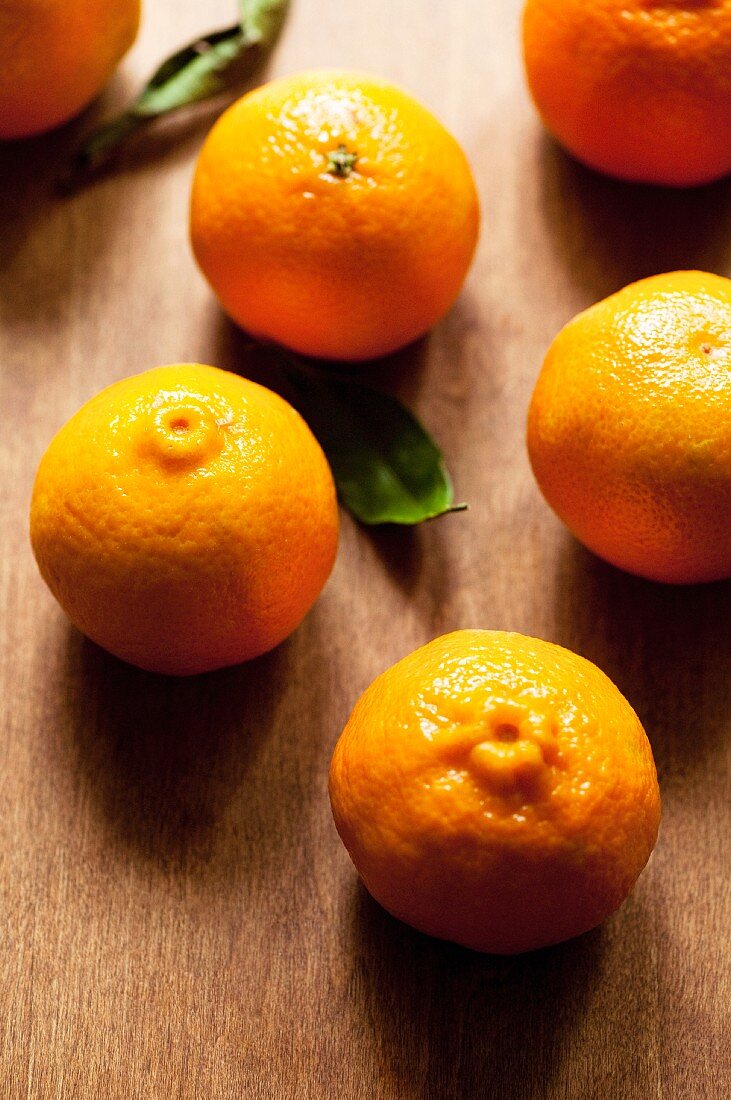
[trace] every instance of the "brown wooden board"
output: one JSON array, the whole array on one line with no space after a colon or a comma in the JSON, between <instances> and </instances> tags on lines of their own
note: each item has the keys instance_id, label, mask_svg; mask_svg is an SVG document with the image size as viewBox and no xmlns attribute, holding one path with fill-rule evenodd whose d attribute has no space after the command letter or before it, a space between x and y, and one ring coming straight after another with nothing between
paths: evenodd
<instances>
[{"instance_id":1,"label":"brown wooden board","mask_svg":"<svg viewBox=\"0 0 731 1100\"><path fill-rule=\"evenodd\" d=\"M107 656L71 629L37 575L27 538L27 510L34 469L52 434L82 402L111 381L160 363L195 360L265 376L194 267L187 240L187 202L195 154L219 107L206 105L141 138L116 172L71 198L59 201L51 188L67 153L91 120L119 106L161 57L199 32L232 21L233 2L148 2L141 38L92 114L53 135L0 147L1 597L0 776L0 1096L10 1098L256 1098L456 1098L608 1100L707 1098L729 1095L729 883L730 585L669 588L636 580L601 563L575 543L543 502L529 471L524 442L525 411L543 353L560 326L578 310L637 277L682 266L731 275L731 185L677 193L611 182L573 164L543 133L523 86L515 0L366 0L297 0L269 73L333 64L377 71L405 85L438 112L463 143L474 167L484 212L480 250L459 304L428 340L370 371L371 380L402 396L434 430L468 511L407 531L366 532L344 516L339 561L324 594L301 628L275 652L247 666L181 682L141 673ZM378 671L437 634L461 626L508 628L555 640L593 659L614 679L639 712L654 746L665 804L660 843L629 902L601 929L563 946L510 960L485 957L425 938L387 916L362 890L332 824L325 788L329 755L353 702Z\"/></svg>"}]
</instances>

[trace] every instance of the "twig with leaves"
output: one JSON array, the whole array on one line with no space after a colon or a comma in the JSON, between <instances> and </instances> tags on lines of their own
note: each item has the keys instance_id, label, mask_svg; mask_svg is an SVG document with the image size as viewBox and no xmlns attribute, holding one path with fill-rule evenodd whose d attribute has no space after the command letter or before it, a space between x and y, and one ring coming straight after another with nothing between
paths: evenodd
<instances>
[{"instance_id":1,"label":"twig with leaves","mask_svg":"<svg viewBox=\"0 0 731 1100\"><path fill-rule=\"evenodd\" d=\"M63 191L73 191L110 160L128 139L156 119L187 106L209 99L250 78L274 46L285 20L290 0L238 0L239 22L201 37L177 51L159 66L131 106L124 112L90 134L73 156L67 177L60 183Z\"/></svg>"}]
</instances>

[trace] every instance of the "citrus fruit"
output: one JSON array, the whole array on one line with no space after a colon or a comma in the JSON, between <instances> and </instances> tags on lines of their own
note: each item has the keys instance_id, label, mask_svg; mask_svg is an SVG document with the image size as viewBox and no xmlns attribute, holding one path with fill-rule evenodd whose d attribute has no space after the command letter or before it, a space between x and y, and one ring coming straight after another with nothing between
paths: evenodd
<instances>
[{"instance_id":1,"label":"citrus fruit","mask_svg":"<svg viewBox=\"0 0 731 1100\"><path fill-rule=\"evenodd\" d=\"M191 207L191 241L197 261L224 308L237 323L254 334L308 355L357 361L386 354L424 334L448 310L459 291L472 258L478 231L478 202L470 169L461 147L430 112L403 91L378 78L344 71L311 71L275 81L244 96L221 116L206 139L195 171Z\"/></svg>"},{"instance_id":2,"label":"citrus fruit","mask_svg":"<svg viewBox=\"0 0 731 1100\"><path fill-rule=\"evenodd\" d=\"M695 271L658 275L632 284L576 316L557 336L548 351L529 406L527 441L532 468L545 498L570 529L590 549L616 566L656 581L685 583L715 580L731 576L731 280Z\"/></svg>"},{"instance_id":3,"label":"citrus fruit","mask_svg":"<svg viewBox=\"0 0 731 1100\"><path fill-rule=\"evenodd\" d=\"M547 128L577 158L596 169L624 179L674 186L697 185L731 173L731 0L591 0L527 0L523 18L524 57L530 91Z\"/></svg>"},{"instance_id":4,"label":"citrus fruit","mask_svg":"<svg viewBox=\"0 0 731 1100\"><path fill-rule=\"evenodd\" d=\"M464 629L441 637L407 656L378 677L359 699L335 748L330 771L330 795L336 826L367 889L390 913L423 932L484 952L512 954L567 940L599 924L626 898L653 849L659 824L659 793L651 748L637 716L616 687L593 663L559 646L513 633Z\"/></svg>"},{"instance_id":5,"label":"citrus fruit","mask_svg":"<svg viewBox=\"0 0 731 1100\"><path fill-rule=\"evenodd\" d=\"M116 656L145 669L172 674L191 674L237 663L272 649L298 625L322 589L335 559L338 522L334 484L322 451L303 420L288 403L264 387L214 367L188 363L157 368L113 384L84 405L54 437L39 466L31 503L31 542L42 575L74 625Z\"/></svg>"},{"instance_id":6,"label":"citrus fruit","mask_svg":"<svg viewBox=\"0 0 731 1100\"><path fill-rule=\"evenodd\" d=\"M4 63L0 71L0 140L27 137L53 128L72 118L99 93L136 37L140 15L140 0L0 0L0 46Z\"/></svg>"}]
</instances>

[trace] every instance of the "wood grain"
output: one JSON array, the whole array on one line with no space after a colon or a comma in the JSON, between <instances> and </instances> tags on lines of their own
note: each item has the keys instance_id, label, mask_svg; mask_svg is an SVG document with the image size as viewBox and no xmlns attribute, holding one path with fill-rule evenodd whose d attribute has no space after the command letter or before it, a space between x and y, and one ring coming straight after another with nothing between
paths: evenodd
<instances>
[{"instance_id":1,"label":"wood grain","mask_svg":"<svg viewBox=\"0 0 731 1100\"><path fill-rule=\"evenodd\" d=\"M731 1090L729 904L730 585L669 589L623 575L583 552L544 505L530 475L523 440L526 406L543 351L573 312L638 276L691 265L731 275L731 186L676 193L620 185L571 163L542 132L524 89L518 49L517 0L371 0L366 5L297 0L271 72L335 63L378 71L406 85L436 110L466 145L481 191L485 226L475 266L458 306L426 342L373 369L373 380L401 394L435 430L469 511L409 532L366 532L345 518L339 564L321 600L298 632L274 653L247 666L182 682L144 674L111 659L69 628L37 575L28 546L26 512L35 466L52 433L86 398L114 379L165 361L199 360L238 370L255 370L245 340L222 318L193 264L186 240L186 205L194 156L216 110L208 105L142 139L113 176L63 202L51 190L63 158L92 118L118 105L158 59L197 32L231 20L231 2L148 4L141 39L92 115L50 136L0 148L0 320L2 522L0 700L0 1093L3 1098L263 1098L578 1100L721 1098ZM382 668L441 631L462 626L507 627L559 641L598 662L626 693L647 726L658 764L665 806L660 844L630 901L602 929L561 947L510 960L483 957L422 937L388 917L361 890L331 822L325 789L329 754L356 696Z\"/></svg>"}]
</instances>

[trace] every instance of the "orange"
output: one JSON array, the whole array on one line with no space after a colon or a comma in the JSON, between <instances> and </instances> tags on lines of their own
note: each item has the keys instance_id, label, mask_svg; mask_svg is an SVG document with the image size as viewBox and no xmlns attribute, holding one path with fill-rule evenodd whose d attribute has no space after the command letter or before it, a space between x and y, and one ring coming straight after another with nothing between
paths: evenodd
<instances>
[{"instance_id":1,"label":"orange","mask_svg":"<svg viewBox=\"0 0 731 1100\"><path fill-rule=\"evenodd\" d=\"M612 682L591 662L557 645L513 633L464 629L441 637L407 656L378 677L359 699L337 744L330 769L330 794L336 826L367 889L392 914L423 932L481 951L511 955L565 940L598 925L625 900L654 847L659 823L659 793L651 748L636 714Z\"/></svg>"},{"instance_id":2,"label":"orange","mask_svg":"<svg viewBox=\"0 0 731 1100\"><path fill-rule=\"evenodd\" d=\"M534 473L547 501L577 537L595 553L623 569L657 581L685 583L715 580L731 576L731 280L698 272L678 272L650 277L627 287L575 317L559 334L547 353L529 408L527 442Z\"/></svg>"},{"instance_id":3,"label":"orange","mask_svg":"<svg viewBox=\"0 0 731 1100\"><path fill-rule=\"evenodd\" d=\"M473 255L478 231L478 202L470 169L460 146L433 115L406 93L379 78L345 71L313 71L274 81L246 95L223 114L207 138L198 161L192 190L191 239L197 262L230 317L253 334L308 355L354 361L384 355L424 334L446 313L459 292Z\"/></svg>"},{"instance_id":4,"label":"orange","mask_svg":"<svg viewBox=\"0 0 731 1100\"><path fill-rule=\"evenodd\" d=\"M244 661L273 648L299 624L325 584L336 554L338 520L333 480L321 449L301 417L279 396L253 382L209 366L185 364L157 368L113 384L85 404L57 434L40 462L31 502L31 541L42 576L73 623L98 644L124 660L148 670L172 674L192 674Z\"/></svg>"},{"instance_id":5,"label":"orange","mask_svg":"<svg viewBox=\"0 0 731 1100\"><path fill-rule=\"evenodd\" d=\"M140 16L140 0L0 0L0 45L3 61L0 71L0 139L27 137L56 127L73 117L99 93L136 37Z\"/></svg>"},{"instance_id":6,"label":"orange","mask_svg":"<svg viewBox=\"0 0 731 1100\"><path fill-rule=\"evenodd\" d=\"M593 168L624 179L677 186L703 184L731 173L731 0L527 0L523 20L524 58L530 90L545 124L570 153Z\"/></svg>"}]
</instances>

